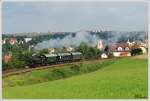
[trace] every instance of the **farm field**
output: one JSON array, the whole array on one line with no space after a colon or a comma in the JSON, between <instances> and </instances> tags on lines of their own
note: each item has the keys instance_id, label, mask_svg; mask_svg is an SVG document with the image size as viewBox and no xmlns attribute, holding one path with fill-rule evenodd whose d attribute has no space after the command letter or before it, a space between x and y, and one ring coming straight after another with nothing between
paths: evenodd
<instances>
[{"instance_id":1,"label":"farm field","mask_svg":"<svg viewBox=\"0 0 150 101\"><path fill-rule=\"evenodd\" d=\"M6 99L58 99L86 99L86 98L91 99L95 99L116 98L131 98L129 99L136 98L147 98L148 94L148 62L147 58L132 57L128 57L130 58L117 59L114 63L103 68L101 68L96 71L80 75L74 76L68 78L57 80L40 83L36 84L19 86L10 87L6 86L3 87L3 98ZM140 56L143 57L145 56Z\"/></svg>"}]
</instances>

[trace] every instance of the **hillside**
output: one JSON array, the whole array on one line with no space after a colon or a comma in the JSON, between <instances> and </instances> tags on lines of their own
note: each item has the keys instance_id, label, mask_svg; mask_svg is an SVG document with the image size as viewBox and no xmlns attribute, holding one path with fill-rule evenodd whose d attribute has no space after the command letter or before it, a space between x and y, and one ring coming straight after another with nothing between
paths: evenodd
<instances>
[{"instance_id":1,"label":"hillside","mask_svg":"<svg viewBox=\"0 0 150 101\"><path fill-rule=\"evenodd\" d=\"M98 70L97 71L85 74L84 75L74 76L70 78L58 80L42 83L31 85L22 86L10 87L4 87L3 90L3 98L12 98L19 99L28 98L33 99L31 98L41 99L58 98L56 99L63 98L74 98L78 99L87 98L93 98L91 99L99 98L103 99L108 98L147 98L148 92L148 76L147 71L148 63L147 59L126 58L124 59L117 60L114 64Z\"/></svg>"}]
</instances>

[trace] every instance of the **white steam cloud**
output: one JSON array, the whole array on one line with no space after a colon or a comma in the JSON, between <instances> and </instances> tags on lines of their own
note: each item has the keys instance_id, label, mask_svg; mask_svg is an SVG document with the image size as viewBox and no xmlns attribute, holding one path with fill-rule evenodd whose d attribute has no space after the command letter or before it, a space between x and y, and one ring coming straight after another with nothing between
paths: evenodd
<instances>
[{"instance_id":1,"label":"white steam cloud","mask_svg":"<svg viewBox=\"0 0 150 101\"><path fill-rule=\"evenodd\" d=\"M47 48L51 48L66 47L71 46L75 47L79 46L81 42L87 43L88 45L92 46L96 46L98 41L101 39L105 44L106 42L106 46L108 42L109 44L118 42L118 40L122 41L123 41L122 39L120 40L120 38L124 37L124 38L126 42L129 38L133 38L137 37L139 39L145 39L145 36L148 34L145 32L138 32L138 34L136 34L136 32L131 33L129 32L118 32L116 31L103 33L106 34L104 39L103 37L103 39L98 36L100 35L94 34L90 34L90 32L84 31L79 31L81 32L76 32L75 36L72 36L72 34L68 35L65 37L61 39L59 38L55 39L51 39L47 41L43 41L43 42L37 44L34 48L36 50L41 50ZM109 39L105 39L107 38L105 37L109 37ZM107 35L108 33L108 36Z\"/></svg>"},{"instance_id":2,"label":"white steam cloud","mask_svg":"<svg viewBox=\"0 0 150 101\"><path fill-rule=\"evenodd\" d=\"M73 37L71 34L66 36L67 37L65 37L61 39L59 38L55 39L51 39L48 41L44 41L40 43L39 43L33 48L36 50L41 50L47 48L54 48L68 46L79 46L81 42L84 42L90 45L96 45L99 39L100 38L96 35L92 35L88 32L84 31L80 31L82 32L77 32L75 36Z\"/></svg>"}]
</instances>

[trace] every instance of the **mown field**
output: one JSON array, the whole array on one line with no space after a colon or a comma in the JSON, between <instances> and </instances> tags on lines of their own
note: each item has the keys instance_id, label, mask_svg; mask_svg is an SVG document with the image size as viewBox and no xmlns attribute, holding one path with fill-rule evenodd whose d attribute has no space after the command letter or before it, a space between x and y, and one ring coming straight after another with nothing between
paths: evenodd
<instances>
[{"instance_id":1,"label":"mown field","mask_svg":"<svg viewBox=\"0 0 150 101\"><path fill-rule=\"evenodd\" d=\"M96 71L83 74L57 80L50 81L39 83L24 85L16 85L13 87L11 87L4 83L6 83L7 79L8 81L11 77L8 79L7 78L3 79L3 84L4 84L3 89L3 98L6 99L36 99L55 99L55 98L59 99L63 99L67 98L72 99L85 99L87 98L92 99L119 98L147 98L148 94L148 62L146 58L133 57L129 57L131 58L118 59L113 63L97 70ZM97 65L96 63L92 64L88 64L88 66L93 66L94 68L94 64ZM37 72L36 74L37 78L39 76Z\"/></svg>"}]
</instances>

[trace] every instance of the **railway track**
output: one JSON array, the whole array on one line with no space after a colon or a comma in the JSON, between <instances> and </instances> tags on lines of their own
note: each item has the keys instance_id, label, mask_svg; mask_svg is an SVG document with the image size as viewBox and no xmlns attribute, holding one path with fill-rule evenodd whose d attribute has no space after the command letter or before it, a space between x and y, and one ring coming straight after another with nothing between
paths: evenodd
<instances>
[{"instance_id":1,"label":"railway track","mask_svg":"<svg viewBox=\"0 0 150 101\"><path fill-rule=\"evenodd\" d=\"M18 75L22 73L25 73L30 72L34 70L39 70L53 68L58 68L62 66L64 66L70 64L75 64L84 63L88 64L89 63L93 63L95 61L96 62L101 61L101 62L105 60L110 60L115 59L115 60L123 58L129 58L127 57L119 57L117 58L112 58L102 59L88 60L84 60L83 62L83 60L75 62L65 63L54 64L46 66L42 66L33 68L25 68L18 70L10 70L6 71L8 70L2 72L2 77L5 77L13 75Z\"/></svg>"},{"instance_id":2,"label":"railway track","mask_svg":"<svg viewBox=\"0 0 150 101\"><path fill-rule=\"evenodd\" d=\"M18 75L24 73L30 72L34 70L40 70L52 68L58 68L62 66L68 65L71 64L69 65L73 64L86 63L86 64L96 61L94 62L99 61L103 61L100 59L96 59L98 60L87 60L75 62L68 63L64 63L54 64L46 66L42 66L34 68L26 68L19 70L13 70L7 71L3 71L2 76L3 77L5 77L13 75Z\"/></svg>"}]
</instances>

